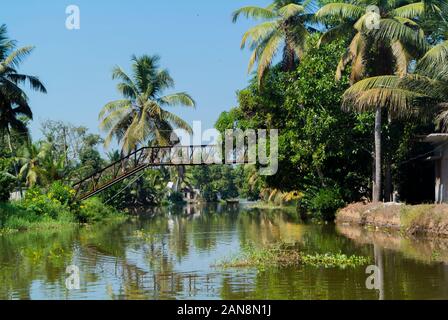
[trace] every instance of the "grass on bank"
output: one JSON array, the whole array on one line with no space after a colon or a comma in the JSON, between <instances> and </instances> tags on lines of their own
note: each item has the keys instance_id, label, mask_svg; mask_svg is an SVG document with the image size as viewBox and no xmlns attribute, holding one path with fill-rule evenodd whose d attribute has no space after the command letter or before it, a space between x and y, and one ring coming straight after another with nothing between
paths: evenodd
<instances>
[{"instance_id":1,"label":"grass on bank","mask_svg":"<svg viewBox=\"0 0 448 320\"><path fill-rule=\"evenodd\" d=\"M124 216L111 207L106 205L98 198L92 198L82 202L78 202L73 199L74 191L68 187L58 183L52 185L49 189L44 191L38 188L28 190L23 200L4 203L0 203L0 234L8 233L18 231L41 229L54 229L69 226L80 223L92 223L111 218L123 218Z\"/></svg>"},{"instance_id":2,"label":"grass on bank","mask_svg":"<svg viewBox=\"0 0 448 320\"><path fill-rule=\"evenodd\" d=\"M260 209L277 210L295 211L297 211L297 204L295 203L277 204L277 203L262 201L258 201L258 202L248 205L249 208L254 209Z\"/></svg>"},{"instance_id":3,"label":"grass on bank","mask_svg":"<svg viewBox=\"0 0 448 320\"><path fill-rule=\"evenodd\" d=\"M252 244L244 245L240 254L236 257L224 259L215 265L216 267L229 268L254 267L260 268L269 267L287 267L303 265L318 267L333 268L333 267L344 268L366 265L370 263L370 257L358 256L354 255L350 256L340 253L312 254L306 254L300 251L295 245L279 242L263 248L259 248Z\"/></svg>"}]
</instances>

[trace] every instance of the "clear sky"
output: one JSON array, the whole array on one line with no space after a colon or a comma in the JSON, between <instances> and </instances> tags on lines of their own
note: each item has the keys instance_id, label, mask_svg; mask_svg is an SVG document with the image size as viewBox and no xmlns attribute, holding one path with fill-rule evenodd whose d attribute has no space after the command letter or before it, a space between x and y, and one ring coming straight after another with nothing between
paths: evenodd
<instances>
[{"instance_id":1,"label":"clear sky","mask_svg":"<svg viewBox=\"0 0 448 320\"><path fill-rule=\"evenodd\" d=\"M3 3L0 15L0 22L7 25L10 38L18 40L18 46L33 45L37 47L20 68L21 72L39 76L49 90L47 95L28 92L35 119L31 127L34 137L40 137L39 123L46 119L64 120L74 124L87 126L94 132L98 132L98 112L106 102L119 98L114 82L111 78L111 70L114 65L119 65L129 71L131 54L160 54L162 67L168 68L177 85L174 91L188 91L197 102L197 110L191 110L176 108L176 113L188 121L201 120L204 128L212 127L220 112L227 110L236 104L236 90L244 88L248 82L247 67L249 52L240 50L241 35L254 23L241 19L236 25L231 22L231 11L246 5L267 5L270 1L260 0L107 0L44 0L16 0ZM68 30L65 26L67 5L73 5L80 7L81 19L81 30Z\"/></svg>"}]
</instances>

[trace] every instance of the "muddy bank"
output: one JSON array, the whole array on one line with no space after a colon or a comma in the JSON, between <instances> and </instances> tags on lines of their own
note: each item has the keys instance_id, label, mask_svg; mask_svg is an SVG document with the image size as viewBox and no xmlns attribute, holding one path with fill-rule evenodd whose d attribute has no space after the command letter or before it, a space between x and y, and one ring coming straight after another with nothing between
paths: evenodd
<instances>
[{"instance_id":1,"label":"muddy bank","mask_svg":"<svg viewBox=\"0 0 448 320\"><path fill-rule=\"evenodd\" d=\"M383 229L377 230L373 230L370 228L363 228L359 226L344 224L340 224L336 226L337 232L352 240L359 245L373 244L385 249L396 251L401 253L406 257L427 263L440 262L448 262L448 238L438 237L428 237L405 235L398 231L387 230Z\"/></svg>"},{"instance_id":2,"label":"muddy bank","mask_svg":"<svg viewBox=\"0 0 448 320\"><path fill-rule=\"evenodd\" d=\"M360 203L354 203L338 211L336 218L336 224L347 224L392 229L400 231L410 235L427 235L444 237L448 237L448 204L432 204L410 205L391 203L370 203L366 204Z\"/></svg>"}]
</instances>

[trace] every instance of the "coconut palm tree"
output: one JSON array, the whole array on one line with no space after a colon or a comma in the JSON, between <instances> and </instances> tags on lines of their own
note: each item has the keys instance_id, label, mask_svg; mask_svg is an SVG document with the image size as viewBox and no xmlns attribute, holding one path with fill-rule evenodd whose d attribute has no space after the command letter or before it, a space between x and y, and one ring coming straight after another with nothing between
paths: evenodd
<instances>
[{"instance_id":1,"label":"coconut palm tree","mask_svg":"<svg viewBox=\"0 0 448 320\"><path fill-rule=\"evenodd\" d=\"M191 128L186 122L176 115L163 108L178 105L194 107L196 102L185 92L163 95L164 90L174 88L174 82L168 71L159 67L159 56L144 55L140 57L132 56L132 75L127 75L123 69L117 66L113 69L112 78L122 81L116 86L123 99L110 102L104 106L99 115L101 129L107 132L107 136L105 140L105 147L109 145L114 137L119 141L123 153L128 153L139 145L148 144L168 145L174 129L179 128L186 130L191 133Z\"/></svg>"},{"instance_id":2,"label":"coconut palm tree","mask_svg":"<svg viewBox=\"0 0 448 320\"><path fill-rule=\"evenodd\" d=\"M380 105L391 111L395 116L402 117L418 116L420 120L431 119L436 115L436 120L438 127L444 131L448 131L448 70L446 63L448 56L448 42L446 41L431 48L418 62L416 68L415 73L406 75L401 77L395 75L389 76L380 76L367 78L358 82L345 92L344 97L344 104L349 105L356 105L363 109L367 110L373 106Z\"/></svg>"},{"instance_id":3,"label":"coconut palm tree","mask_svg":"<svg viewBox=\"0 0 448 320\"><path fill-rule=\"evenodd\" d=\"M316 13L316 17L322 21L332 24L336 20L336 25L323 34L320 42L323 43L339 37L350 37L350 44L339 62L336 72L336 78L339 79L347 65L351 65L350 81L351 85L366 77L386 75L396 75L403 76L408 73L410 62L421 55L428 47L424 33L418 24L419 19L423 18L427 12L437 13L442 18L446 8L445 1L417 1L413 0L391 1L376 1L359 0L342 3L330 3L324 6ZM381 201L381 169L382 165L381 156L382 151L381 142L382 111L385 106L377 104L367 110L375 110L375 127L374 131L375 147L375 174L372 200ZM366 105L358 105L356 99L345 99L344 108L359 111L365 111ZM376 5L377 13L372 13L370 5Z\"/></svg>"},{"instance_id":4,"label":"coconut palm tree","mask_svg":"<svg viewBox=\"0 0 448 320\"><path fill-rule=\"evenodd\" d=\"M387 108L395 115L400 117L409 116L432 117L435 113L437 114L436 121L440 129L444 131L448 131L448 67L446 63L448 60L448 41L444 41L428 50L424 56L418 61L414 73L405 75L401 77L396 75L371 77L358 82L348 89L344 94L344 105L357 104L362 110L367 110L374 105L381 105Z\"/></svg>"},{"instance_id":5,"label":"coconut palm tree","mask_svg":"<svg viewBox=\"0 0 448 320\"><path fill-rule=\"evenodd\" d=\"M249 29L243 36L241 44L242 49L248 46L253 53L250 58L248 70L250 72L255 64L258 64L257 72L259 84L270 66L279 50L283 49L283 69L287 71L294 68L296 60L301 58L305 49L305 41L309 32L306 25L311 20L312 16L310 9L310 2L304 2L300 0L276 0L266 8L255 6L249 6L241 8L235 11L232 16L234 24L241 15L251 18L264 21L256 26Z\"/></svg>"},{"instance_id":6,"label":"coconut palm tree","mask_svg":"<svg viewBox=\"0 0 448 320\"><path fill-rule=\"evenodd\" d=\"M21 166L19 176L20 177L25 180L26 186L31 187L35 186L38 183L43 184L47 182L47 174L45 170L43 165L44 159L48 157L48 154L50 147L48 144L33 143L29 141L19 150L19 154L17 158Z\"/></svg>"},{"instance_id":7,"label":"coconut palm tree","mask_svg":"<svg viewBox=\"0 0 448 320\"><path fill-rule=\"evenodd\" d=\"M45 87L37 77L19 73L17 70L23 60L33 51L33 47L29 46L16 49L16 42L7 38L7 29L5 25L1 25L0 28L0 130L7 140L11 153L13 153L13 148L11 142L11 131L13 130L19 134L26 134L28 131L25 123L20 119L21 115L32 120L32 112L28 102L28 98L20 86L27 83L30 85L31 89L46 93Z\"/></svg>"}]
</instances>

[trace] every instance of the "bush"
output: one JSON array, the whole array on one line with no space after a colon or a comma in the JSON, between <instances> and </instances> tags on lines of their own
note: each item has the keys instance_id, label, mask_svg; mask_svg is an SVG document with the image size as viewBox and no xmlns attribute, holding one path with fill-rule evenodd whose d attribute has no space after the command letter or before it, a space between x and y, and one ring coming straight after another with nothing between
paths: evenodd
<instances>
[{"instance_id":1,"label":"bush","mask_svg":"<svg viewBox=\"0 0 448 320\"><path fill-rule=\"evenodd\" d=\"M94 222L99 221L112 215L113 214L118 214L116 210L111 207L104 204L101 199L94 197L96 198L91 198L86 200L81 204L77 213L77 219L81 222L87 223L88 222Z\"/></svg>"},{"instance_id":2,"label":"bush","mask_svg":"<svg viewBox=\"0 0 448 320\"><path fill-rule=\"evenodd\" d=\"M13 202L9 203L0 203L0 231L9 230L27 230L34 226L42 226L44 223L46 227L54 225L60 225L64 223L70 223L74 222L74 216L67 210L63 210L57 214L57 220L53 219L50 215L38 213L34 208L27 208L24 204L24 202Z\"/></svg>"},{"instance_id":3,"label":"bush","mask_svg":"<svg viewBox=\"0 0 448 320\"><path fill-rule=\"evenodd\" d=\"M73 205L74 201L75 190L74 190L68 186L59 181L55 182L50 186L48 190L48 194L47 194L49 199L55 199L61 203L63 205L69 206L70 207Z\"/></svg>"},{"instance_id":4,"label":"bush","mask_svg":"<svg viewBox=\"0 0 448 320\"><path fill-rule=\"evenodd\" d=\"M11 176L8 174L4 172L0 172L0 202L4 202L8 201L10 197L10 193L13 191L15 179Z\"/></svg>"},{"instance_id":5,"label":"bush","mask_svg":"<svg viewBox=\"0 0 448 320\"><path fill-rule=\"evenodd\" d=\"M167 198L170 204L171 203L176 204L180 204L185 202L183 198L183 194L180 192L171 192L169 196Z\"/></svg>"},{"instance_id":6,"label":"bush","mask_svg":"<svg viewBox=\"0 0 448 320\"><path fill-rule=\"evenodd\" d=\"M48 193L37 187L30 188L26 193L25 198L20 201L4 203L0 203L0 229L23 230L28 229L35 225L46 228L49 227L72 223L77 221L82 222L96 222L115 214L119 215L113 208L105 205L100 199L96 198L89 199L80 204L73 200L74 190L58 182L49 187Z\"/></svg>"},{"instance_id":7,"label":"bush","mask_svg":"<svg viewBox=\"0 0 448 320\"><path fill-rule=\"evenodd\" d=\"M314 193L309 194L305 194L304 198L301 200L300 205L302 210L306 210L313 217L327 221L334 220L336 211L345 205L345 203L341 195L339 188L327 187L328 188L323 188Z\"/></svg>"},{"instance_id":8,"label":"bush","mask_svg":"<svg viewBox=\"0 0 448 320\"><path fill-rule=\"evenodd\" d=\"M58 219L59 215L65 215L69 214L69 209L67 205L61 203L58 199L54 198L42 193L41 189L37 187L34 187L27 190L25 197L18 205L27 211L37 215L43 217L47 216L53 219Z\"/></svg>"}]
</instances>

